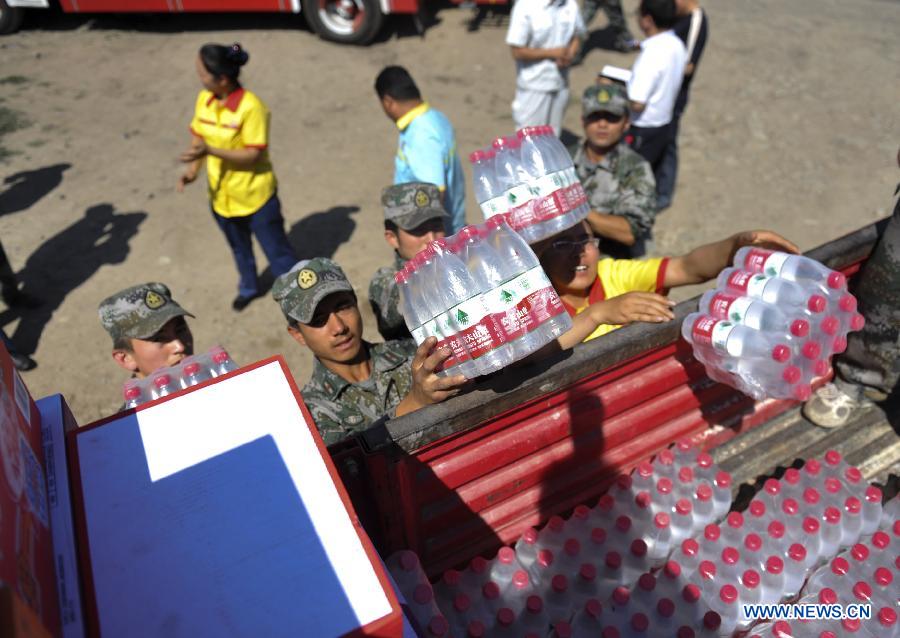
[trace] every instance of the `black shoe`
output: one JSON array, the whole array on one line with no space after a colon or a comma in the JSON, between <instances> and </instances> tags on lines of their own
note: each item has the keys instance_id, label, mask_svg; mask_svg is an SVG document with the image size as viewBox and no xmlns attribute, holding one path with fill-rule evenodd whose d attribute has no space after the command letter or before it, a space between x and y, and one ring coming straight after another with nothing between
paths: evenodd
<instances>
[{"instance_id":1,"label":"black shoe","mask_svg":"<svg viewBox=\"0 0 900 638\"><path fill-rule=\"evenodd\" d=\"M232 309L237 312L239 312L246 308L257 296L243 296L239 295L232 301Z\"/></svg>"},{"instance_id":2,"label":"black shoe","mask_svg":"<svg viewBox=\"0 0 900 638\"><path fill-rule=\"evenodd\" d=\"M17 289L9 289L4 292L2 296L5 303L11 307L19 307L31 309L37 308L44 304L43 300L39 298Z\"/></svg>"},{"instance_id":3,"label":"black shoe","mask_svg":"<svg viewBox=\"0 0 900 638\"><path fill-rule=\"evenodd\" d=\"M11 358L15 368L20 371L28 371L37 367L37 363L27 355L16 353L11 353Z\"/></svg>"}]
</instances>

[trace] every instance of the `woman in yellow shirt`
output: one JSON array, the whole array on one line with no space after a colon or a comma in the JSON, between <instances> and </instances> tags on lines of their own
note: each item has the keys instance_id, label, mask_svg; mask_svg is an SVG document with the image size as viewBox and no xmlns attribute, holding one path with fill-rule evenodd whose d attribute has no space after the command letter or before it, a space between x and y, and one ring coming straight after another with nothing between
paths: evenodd
<instances>
[{"instance_id":1,"label":"woman in yellow shirt","mask_svg":"<svg viewBox=\"0 0 900 638\"><path fill-rule=\"evenodd\" d=\"M206 160L210 206L215 220L225 236L232 251L239 274L238 295L232 303L233 310L240 311L261 294L250 236L255 235L267 257L274 278L288 271L298 261L284 231L284 222L277 193L277 183L268 154L270 114L267 107L256 95L242 87L238 79L240 69L250 58L238 43L228 46L207 43L200 50L196 60L196 70L203 88L197 97L194 116L190 125L192 141L190 149L181 154L180 160L189 165L177 184L179 192L197 178L204 156Z\"/></svg>"}]
</instances>

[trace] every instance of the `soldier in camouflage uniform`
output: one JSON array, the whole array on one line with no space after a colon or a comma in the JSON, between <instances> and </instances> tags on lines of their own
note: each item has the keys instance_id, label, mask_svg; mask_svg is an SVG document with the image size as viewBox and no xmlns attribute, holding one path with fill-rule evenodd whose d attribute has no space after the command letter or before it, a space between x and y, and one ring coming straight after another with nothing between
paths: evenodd
<instances>
[{"instance_id":1,"label":"soldier in camouflage uniform","mask_svg":"<svg viewBox=\"0 0 900 638\"><path fill-rule=\"evenodd\" d=\"M430 337L417 349L412 339L371 345L362 339L363 326L354 291L340 267L329 258L317 258L300 262L290 271L276 279L272 292L288 322L288 331L297 342L309 348L315 356L312 377L300 392L326 445L337 442L380 421L399 416L455 395L466 381L465 376L439 377L434 374L434 369L451 355L447 349L435 350L436 339Z\"/></svg>"},{"instance_id":2,"label":"soldier in camouflage uniform","mask_svg":"<svg viewBox=\"0 0 900 638\"><path fill-rule=\"evenodd\" d=\"M382 193L382 204L384 208L384 235L387 242L394 250L394 264L378 269L369 284L368 297L378 324L378 329L385 341L412 338L399 309L399 290L393 278L403 265L430 242L444 236L444 223L449 217L441 202L440 190L433 184L411 182L386 187Z\"/></svg>"},{"instance_id":3,"label":"soldier in camouflage uniform","mask_svg":"<svg viewBox=\"0 0 900 638\"><path fill-rule=\"evenodd\" d=\"M193 353L193 338L185 317L194 317L174 300L168 287L162 283L150 282L125 289L103 300L98 309L101 323L113 340L112 356L116 363L137 378L145 377L162 367L175 365Z\"/></svg>"},{"instance_id":4,"label":"soldier in camouflage uniform","mask_svg":"<svg viewBox=\"0 0 900 638\"><path fill-rule=\"evenodd\" d=\"M887 399L897 409L900 386L900 199L898 199L891 217L863 270L855 290L861 312L867 321L862 331L850 333L846 352L835 359L835 381L820 387L803 408L804 415L815 424L829 428L841 426L848 422L860 408L871 404L870 398L877 400ZM895 196L900 192L899 184Z\"/></svg>"},{"instance_id":5,"label":"soldier in camouflage uniform","mask_svg":"<svg viewBox=\"0 0 900 638\"><path fill-rule=\"evenodd\" d=\"M657 213L655 183L651 165L624 142L623 137L629 126L626 89L614 84L589 86L584 92L582 100L585 139L570 149L577 174L586 192L591 211L587 219L593 231L602 241L601 252L616 258L633 258L645 255L652 236L652 227Z\"/></svg>"}]
</instances>

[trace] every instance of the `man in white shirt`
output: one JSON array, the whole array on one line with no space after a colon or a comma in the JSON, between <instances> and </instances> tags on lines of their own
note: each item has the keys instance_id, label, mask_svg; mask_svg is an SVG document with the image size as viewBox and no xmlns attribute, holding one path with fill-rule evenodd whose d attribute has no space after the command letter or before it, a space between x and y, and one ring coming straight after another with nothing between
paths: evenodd
<instances>
[{"instance_id":1,"label":"man in white shirt","mask_svg":"<svg viewBox=\"0 0 900 638\"><path fill-rule=\"evenodd\" d=\"M518 0L513 6L506 42L511 48L517 71L516 95L512 104L512 113L517 129L527 126L550 125L558 136L561 132L562 120L569 99L568 78L568 69L579 49L581 39L585 37L586 31L577 3L573 0Z\"/></svg>"},{"instance_id":2,"label":"man in white shirt","mask_svg":"<svg viewBox=\"0 0 900 638\"><path fill-rule=\"evenodd\" d=\"M647 39L643 41L641 52L634 64L631 77L627 86L631 110L633 114L629 135L632 139L631 147L652 165L655 177L670 138L674 107L682 81L687 60L685 45L671 29L676 19L674 0L641 0L639 11L639 24Z\"/></svg>"}]
</instances>

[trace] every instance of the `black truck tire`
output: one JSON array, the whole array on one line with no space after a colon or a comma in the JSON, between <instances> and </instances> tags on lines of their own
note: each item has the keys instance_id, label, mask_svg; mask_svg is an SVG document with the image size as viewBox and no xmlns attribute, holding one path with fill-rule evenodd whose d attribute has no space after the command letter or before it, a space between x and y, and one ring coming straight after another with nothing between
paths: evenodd
<instances>
[{"instance_id":1,"label":"black truck tire","mask_svg":"<svg viewBox=\"0 0 900 638\"><path fill-rule=\"evenodd\" d=\"M379 0L302 0L302 10L311 28L323 39L346 44L364 45L370 43L379 32L384 19Z\"/></svg>"},{"instance_id":2,"label":"black truck tire","mask_svg":"<svg viewBox=\"0 0 900 638\"><path fill-rule=\"evenodd\" d=\"M18 30L21 25L24 15L24 10L19 7L10 7L5 0L0 0L0 35L10 34Z\"/></svg>"}]
</instances>

